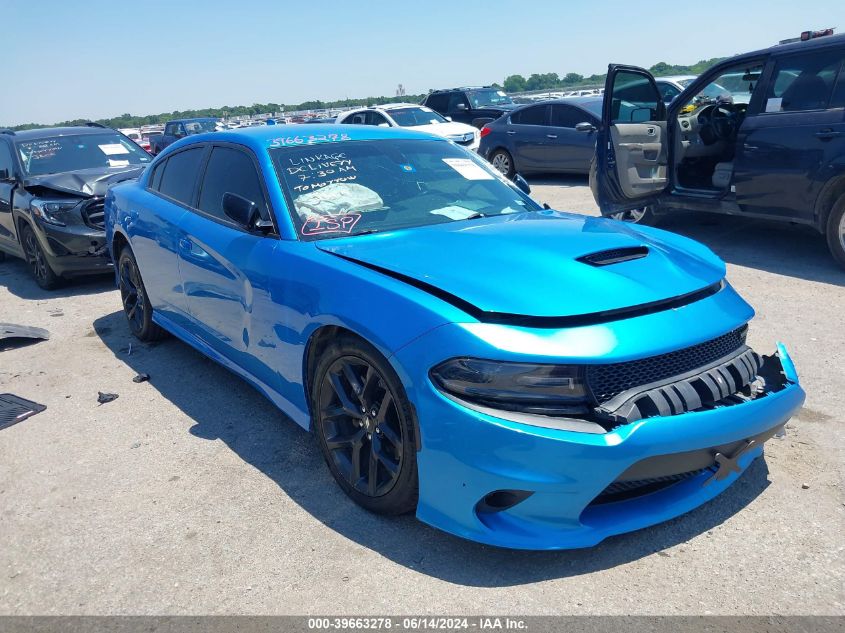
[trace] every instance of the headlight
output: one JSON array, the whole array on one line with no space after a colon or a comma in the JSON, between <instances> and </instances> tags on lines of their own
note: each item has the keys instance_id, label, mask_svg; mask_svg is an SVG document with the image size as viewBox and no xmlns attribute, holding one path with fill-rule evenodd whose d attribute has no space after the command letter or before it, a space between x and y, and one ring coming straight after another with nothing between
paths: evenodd
<instances>
[{"instance_id":1,"label":"headlight","mask_svg":"<svg viewBox=\"0 0 845 633\"><path fill-rule=\"evenodd\" d=\"M490 408L543 415L572 415L585 414L589 411L583 368L579 366L504 362L466 358L454 358L439 364L430 371L431 380L443 391L457 398Z\"/></svg>"},{"instance_id":2,"label":"headlight","mask_svg":"<svg viewBox=\"0 0 845 633\"><path fill-rule=\"evenodd\" d=\"M33 200L30 205L33 214L48 223L60 226L65 226L69 223L74 223L69 214L76 207L79 202L78 200L70 201L53 201Z\"/></svg>"}]
</instances>

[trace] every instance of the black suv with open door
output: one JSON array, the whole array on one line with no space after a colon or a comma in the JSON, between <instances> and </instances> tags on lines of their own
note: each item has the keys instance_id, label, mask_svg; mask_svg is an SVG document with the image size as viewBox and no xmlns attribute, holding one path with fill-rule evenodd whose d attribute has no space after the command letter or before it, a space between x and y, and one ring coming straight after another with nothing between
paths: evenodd
<instances>
[{"instance_id":1,"label":"black suv with open door","mask_svg":"<svg viewBox=\"0 0 845 633\"><path fill-rule=\"evenodd\" d=\"M22 131L0 130L0 262L8 254L25 259L37 283L46 290L59 286L62 278L110 271L112 264L106 248L104 225L104 196L109 186L124 180L137 177L153 158L128 138L115 130L93 123L86 126L49 128Z\"/></svg>"},{"instance_id":2,"label":"black suv with open door","mask_svg":"<svg viewBox=\"0 0 845 633\"><path fill-rule=\"evenodd\" d=\"M706 72L666 106L651 74L641 68L611 64L608 69L602 123L597 136L597 151L589 183L603 214L646 224L669 210L712 211L736 215L781 220L809 225L826 235L832 255L845 267L845 35L807 33L798 41L727 59Z\"/></svg>"}]
</instances>

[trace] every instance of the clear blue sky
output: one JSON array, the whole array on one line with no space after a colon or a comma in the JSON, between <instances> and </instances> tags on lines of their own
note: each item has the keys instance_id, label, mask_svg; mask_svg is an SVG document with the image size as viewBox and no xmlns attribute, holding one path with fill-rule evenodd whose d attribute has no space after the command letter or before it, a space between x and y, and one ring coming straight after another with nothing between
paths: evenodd
<instances>
[{"instance_id":1,"label":"clear blue sky","mask_svg":"<svg viewBox=\"0 0 845 633\"><path fill-rule=\"evenodd\" d=\"M148 114L184 109L271 102L282 103L394 94L398 82L404 84L408 93L420 93L432 88L500 81L511 73L575 72L586 75L605 71L608 61L648 66L658 62L689 64L705 58L730 55L764 47L805 30L837 26L845 31L845 0L702 0L695 2L648 2L597 0L450 1L316 0L235 2L159 0L0 0L0 13L3 17L4 80L0 83L0 124L45 123L77 118L101 118L125 113Z\"/></svg>"}]
</instances>

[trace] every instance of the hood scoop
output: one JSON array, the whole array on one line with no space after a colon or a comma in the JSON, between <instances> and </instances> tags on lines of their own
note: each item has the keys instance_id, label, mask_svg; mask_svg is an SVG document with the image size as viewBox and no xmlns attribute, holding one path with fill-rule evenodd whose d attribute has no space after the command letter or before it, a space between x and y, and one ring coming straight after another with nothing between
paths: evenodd
<instances>
[{"instance_id":1,"label":"hood scoop","mask_svg":"<svg viewBox=\"0 0 845 633\"><path fill-rule=\"evenodd\" d=\"M645 246L636 246L634 247L623 247L606 250L593 253L576 258L577 261L596 267L601 267L625 262L643 258L649 254L649 249Z\"/></svg>"}]
</instances>

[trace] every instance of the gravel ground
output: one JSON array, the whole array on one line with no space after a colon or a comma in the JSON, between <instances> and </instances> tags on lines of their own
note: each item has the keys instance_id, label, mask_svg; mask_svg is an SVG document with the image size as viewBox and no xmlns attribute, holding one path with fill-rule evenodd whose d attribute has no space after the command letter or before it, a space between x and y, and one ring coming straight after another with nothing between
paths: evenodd
<instances>
[{"instance_id":1,"label":"gravel ground","mask_svg":"<svg viewBox=\"0 0 845 633\"><path fill-rule=\"evenodd\" d=\"M609 540L591 550L552 553L514 552L481 546L438 532L409 517L386 519L370 515L349 502L333 483L310 436L285 418L252 388L175 339L151 347L130 339L110 278L77 283L53 294L39 291L17 259L0 264L0 321L45 327L53 333L49 341L0 353L0 389L45 403L49 409L0 433L0 614L486 614L845 614L843 455L845 273L834 266L820 237L802 229L732 218L695 215L670 218L665 227L705 242L728 262L729 279L757 309L749 341L762 352L771 350L777 337L789 344L809 396L804 410L789 425L787 438L769 442L766 454L732 488L711 503L666 524ZM534 198L559 208L597 214L583 178L533 178ZM98 406L97 391L119 393L117 401ZM132 383L137 371L151 374L150 383Z\"/></svg>"}]
</instances>

